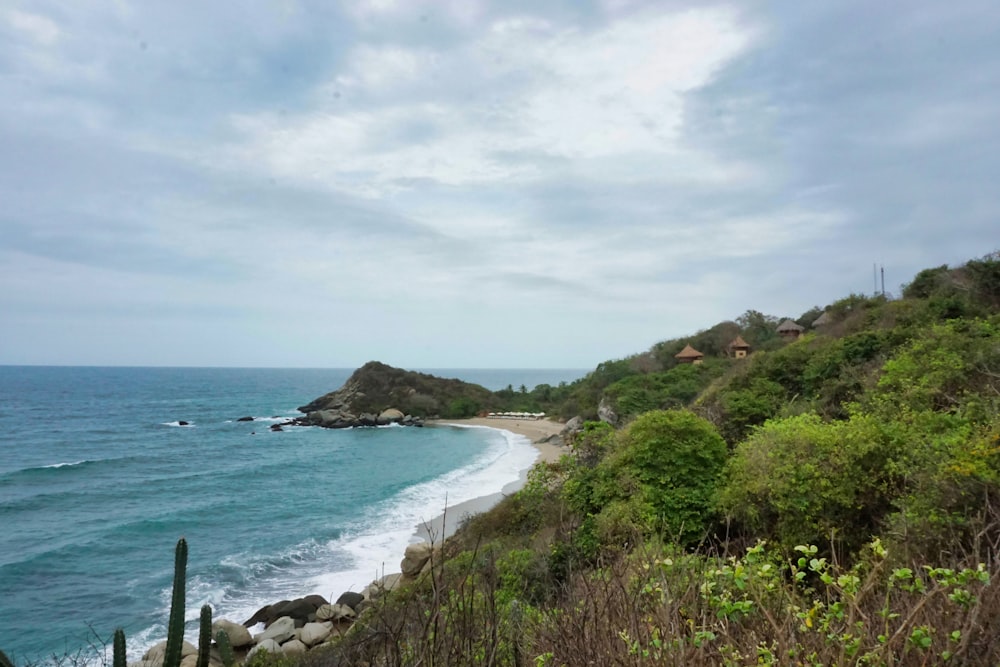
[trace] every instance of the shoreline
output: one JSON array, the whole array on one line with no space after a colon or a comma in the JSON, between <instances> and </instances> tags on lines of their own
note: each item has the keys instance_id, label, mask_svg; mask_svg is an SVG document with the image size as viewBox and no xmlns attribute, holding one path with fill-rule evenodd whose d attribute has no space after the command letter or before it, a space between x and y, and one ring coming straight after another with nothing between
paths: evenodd
<instances>
[{"instance_id":1,"label":"shoreline","mask_svg":"<svg viewBox=\"0 0 1000 667\"><path fill-rule=\"evenodd\" d=\"M477 417L462 419L428 421L427 426L480 427L507 431L527 438L538 455L532 465L539 462L556 462L566 451L558 437L565 425L561 423L545 419L540 420ZM501 491L474 498L447 508L443 513L415 527L413 538L417 541L437 544L453 535L466 517L490 510L506 496L519 490L527 481L528 468L521 471L518 480L507 484Z\"/></svg>"}]
</instances>

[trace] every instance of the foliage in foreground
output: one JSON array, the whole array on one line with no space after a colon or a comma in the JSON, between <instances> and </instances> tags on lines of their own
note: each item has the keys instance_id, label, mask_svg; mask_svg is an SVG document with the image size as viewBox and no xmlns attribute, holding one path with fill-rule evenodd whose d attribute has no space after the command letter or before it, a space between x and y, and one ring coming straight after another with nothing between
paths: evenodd
<instances>
[{"instance_id":1,"label":"foliage in foreground","mask_svg":"<svg viewBox=\"0 0 1000 667\"><path fill-rule=\"evenodd\" d=\"M497 666L628 665L860 665L997 664L1000 647L993 639L1000 628L1000 594L991 583L999 573L996 564L967 563L953 568L897 564L878 540L868 546L865 556L848 569L819 555L816 545L798 545L790 558L760 542L739 555L700 555L654 544L572 574L564 583L556 584L537 568L538 554L520 549L503 553L491 547L463 554L436 571L434 576L383 600L367 612L336 648L307 654L302 667L337 667L356 664ZM540 584L553 586L554 599L543 604L534 589Z\"/></svg>"}]
</instances>

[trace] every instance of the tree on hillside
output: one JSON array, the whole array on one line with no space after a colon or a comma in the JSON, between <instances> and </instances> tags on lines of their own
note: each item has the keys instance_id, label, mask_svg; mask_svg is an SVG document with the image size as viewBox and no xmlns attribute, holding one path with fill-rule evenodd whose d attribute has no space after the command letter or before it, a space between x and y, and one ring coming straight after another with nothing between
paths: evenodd
<instances>
[{"instance_id":1,"label":"tree on hillside","mask_svg":"<svg viewBox=\"0 0 1000 667\"><path fill-rule=\"evenodd\" d=\"M751 346L758 347L778 338L777 329L779 318L764 314L759 311L751 309L737 318L736 322L739 326L743 337Z\"/></svg>"}]
</instances>

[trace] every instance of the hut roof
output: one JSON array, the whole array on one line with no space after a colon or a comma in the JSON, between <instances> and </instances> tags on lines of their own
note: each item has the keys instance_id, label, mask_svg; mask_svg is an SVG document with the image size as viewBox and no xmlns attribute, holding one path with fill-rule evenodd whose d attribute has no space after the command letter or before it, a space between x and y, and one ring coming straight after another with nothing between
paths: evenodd
<instances>
[{"instance_id":1,"label":"hut roof","mask_svg":"<svg viewBox=\"0 0 1000 667\"><path fill-rule=\"evenodd\" d=\"M688 343L679 353L673 356L679 359L700 358L704 357L704 354L696 350Z\"/></svg>"},{"instance_id":2,"label":"hut roof","mask_svg":"<svg viewBox=\"0 0 1000 667\"><path fill-rule=\"evenodd\" d=\"M824 311L817 319L813 321L812 325L813 327L825 325L831 323L832 319L828 311Z\"/></svg>"},{"instance_id":3,"label":"hut roof","mask_svg":"<svg viewBox=\"0 0 1000 667\"><path fill-rule=\"evenodd\" d=\"M806 329L793 321L789 319L787 319L778 326L777 330L779 333L793 331L802 332Z\"/></svg>"},{"instance_id":4,"label":"hut roof","mask_svg":"<svg viewBox=\"0 0 1000 667\"><path fill-rule=\"evenodd\" d=\"M743 339L742 339L741 335L737 335L737 337L730 343L728 347L732 349L741 348L748 348L751 346Z\"/></svg>"}]
</instances>

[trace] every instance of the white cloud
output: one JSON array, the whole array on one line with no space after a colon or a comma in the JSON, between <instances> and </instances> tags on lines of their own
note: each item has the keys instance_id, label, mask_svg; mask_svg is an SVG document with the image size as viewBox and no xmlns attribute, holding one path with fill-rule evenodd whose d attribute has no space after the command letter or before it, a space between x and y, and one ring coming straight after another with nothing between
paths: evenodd
<instances>
[{"instance_id":1,"label":"white cloud","mask_svg":"<svg viewBox=\"0 0 1000 667\"><path fill-rule=\"evenodd\" d=\"M349 67L350 74L344 80L350 81L353 85L360 85L371 91L386 91L397 90L401 86L411 87L421 78L426 77L429 70L436 66L436 55L429 50L406 49L398 47L372 47L364 45L355 50L351 57Z\"/></svg>"},{"instance_id":2,"label":"white cloud","mask_svg":"<svg viewBox=\"0 0 1000 667\"><path fill-rule=\"evenodd\" d=\"M711 11L633 17L593 32L557 28L548 22L515 17L496 22L465 47L437 53L398 46L358 47L350 56L347 67L333 76L333 87L353 87L359 94L371 96L406 89L415 101L397 98L356 111L330 106L291 116L238 116L232 120L246 140L234 149L240 165L250 163L299 182L367 196L391 195L410 181L427 179L452 186L502 182L523 183L545 178L548 174L530 161L500 161L497 154L519 152L579 161L574 167L602 175L607 167L596 162L614 156L620 179L649 180L651 161L657 178L686 181L715 178L716 171L732 177L734 169L713 165L709 155L697 155L679 145L678 129L682 120L682 94L708 82L716 70L741 52L753 36L739 29L731 13ZM468 92L467 98L440 95L439 75ZM410 140L405 132L417 121L431 131ZM502 93L483 100L483 90L503 90L510 77L519 78Z\"/></svg>"},{"instance_id":3,"label":"white cloud","mask_svg":"<svg viewBox=\"0 0 1000 667\"><path fill-rule=\"evenodd\" d=\"M432 16L443 16L448 20L462 26L472 26L479 20L485 11L485 0L348 0L344 5L344 9L363 24L380 25L387 21L406 19L428 20Z\"/></svg>"},{"instance_id":4,"label":"white cloud","mask_svg":"<svg viewBox=\"0 0 1000 667\"><path fill-rule=\"evenodd\" d=\"M7 11L6 16L7 22L15 29L27 35L40 44L48 46L57 41L61 33L59 27L53 20L41 15L12 9Z\"/></svg>"}]
</instances>

